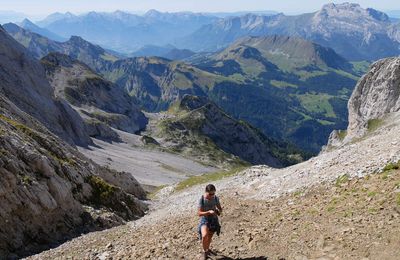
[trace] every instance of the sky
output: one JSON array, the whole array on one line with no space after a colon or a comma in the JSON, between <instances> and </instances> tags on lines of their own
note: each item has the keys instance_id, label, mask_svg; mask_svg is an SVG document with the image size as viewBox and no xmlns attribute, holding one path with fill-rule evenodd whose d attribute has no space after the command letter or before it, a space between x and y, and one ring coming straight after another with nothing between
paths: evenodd
<instances>
[{"instance_id":1,"label":"sky","mask_svg":"<svg viewBox=\"0 0 400 260\"><path fill-rule=\"evenodd\" d=\"M142 13L150 9L154 9L171 12L178 11L211 12L257 11L272 10L292 14L317 11L324 4L332 1L326 0L251 0L0 0L0 11L10 10L36 16L43 16L55 12L64 12L69 11L73 13L82 13L90 11L102 11L109 12L119 10ZM400 10L400 0L363 0L357 1L355 0L350 2L358 3L363 7L371 7L376 9L385 11L390 10ZM341 2L333 1L337 3Z\"/></svg>"}]
</instances>

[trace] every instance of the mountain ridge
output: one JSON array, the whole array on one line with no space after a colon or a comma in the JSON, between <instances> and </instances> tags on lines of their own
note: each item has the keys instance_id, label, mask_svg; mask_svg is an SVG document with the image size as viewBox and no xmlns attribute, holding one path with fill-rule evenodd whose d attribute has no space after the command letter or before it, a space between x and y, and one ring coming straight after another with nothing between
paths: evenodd
<instances>
[{"instance_id":1,"label":"mountain ridge","mask_svg":"<svg viewBox=\"0 0 400 260\"><path fill-rule=\"evenodd\" d=\"M213 24L204 26L190 36L183 38L181 43L176 46L181 47L191 48L195 51L203 51L216 50L226 46L242 36L258 36L276 34L294 36L299 36L316 42L324 46L332 48L338 53L349 60L355 61L364 60L375 60L380 58L399 54L400 39L387 31L392 30L393 25L389 20L387 15L381 12L370 8L364 10L359 4L344 3L342 4L328 4L323 6L319 11L312 13L293 16L286 16L282 14L278 14L273 16L264 16L251 14L238 17L231 17L224 19L220 19ZM207 39L200 44L198 39Z\"/></svg>"}]
</instances>

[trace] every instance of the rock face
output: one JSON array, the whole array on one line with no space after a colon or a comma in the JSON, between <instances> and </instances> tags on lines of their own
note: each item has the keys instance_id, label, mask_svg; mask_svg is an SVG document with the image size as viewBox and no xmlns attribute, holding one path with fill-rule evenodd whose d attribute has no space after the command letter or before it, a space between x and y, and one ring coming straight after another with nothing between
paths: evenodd
<instances>
[{"instance_id":1,"label":"rock face","mask_svg":"<svg viewBox=\"0 0 400 260\"><path fill-rule=\"evenodd\" d=\"M120 87L104 79L93 71L86 65L73 59L66 55L57 53L52 53L41 59L41 62L46 70L47 76L52 86L54 87L56 96L66 99L82 116L90 126L90 136L115 139L115 135L111 133L111 128L107 131L106 126L102 126L101 122L109 127L113 127L126 132L134 133L144 128L147 123L147 119L137 106L133 103L133 99Z\"/></svg>"},{"instance_id":2,"label":"rock face","mask_svg":"<svg viewBox=\"0 0 400 260\"><path fill-rule=\"evenodd\" d=\"M372 65L368 73L361 78L353 92L348 104L349 116L349 123L346 134L340 137L339 132L334 131L331 136L327 146L338 146L343 143L347 143L366 134L369 128L374 127L373 125L379 124L379 120L389 113L400 111L400 58L395 58L381 59Z\"/></svg>"},{"instance_id":3,"label":"rock face","mask_svg":"<svg viewBox=\"0 0 400 260\"><path fill-rule=\"evenodd\" d=\"M0 86L0 93L5 96L21 110L31 115L37 119L54 133L70 143L84 146L92 142L85 128L83 121L77 113L63 100L55 97L52 88L46 79L45 71L41 65L18 43L0 27L0 55L1 53L0 65L1 69L0 74L1 81Z\"/></svg>"},{"instance_id":4,"label":"rock face","mask_svg":"<svg viewBox=\"0 0 400 260\"><path fill-rule=\"evenodd\" d=\"M66 101L55 96L52 88L48 82L43 67L28 54L25 49L9 36L0 28L0 167L0 258L14 258L41 251L66 239L88 231L102 229L121 224L129 220L138 218L143 215L146 208L145 204L138 200L146 198L144 191L133 177L124 173L117 173L101 167L86 158L69 144L86 144L91 141L81 117Z\"/></svg>"},{"instance_id":5,"label":"rock face","mask_svg":"<svg viewBox=\"0 0 400 260\"><path fill-rule=\"evenodd\" d=\"M382 118L387 113L399 111L400 107L400 58L391 58L381 60L373 64L370 70L358 83L348 103L349 115L349 124L346 140L363 135L368 126L368 121L370 120Z\"/></svg>"}]
</instances>

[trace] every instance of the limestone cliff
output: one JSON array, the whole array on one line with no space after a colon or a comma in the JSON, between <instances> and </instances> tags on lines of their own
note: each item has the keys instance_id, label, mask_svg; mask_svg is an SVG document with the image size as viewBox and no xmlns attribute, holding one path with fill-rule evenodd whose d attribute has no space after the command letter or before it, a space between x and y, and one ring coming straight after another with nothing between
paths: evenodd
<instances>
[{"instance_id":1,"label":"limestone cliff","mask_svg":"<svg viewBox=\"0 0 400 260\"><path fill-rule=\"evenodd\" d=\"M379 126L379 122L388 114L392 112L396 112L400 110L400 58L394 57L376 61L371 67L368 73L361 78L357 84L348 103L349 117L349 123L347 131L334 131L331 135L327 146L338 146L344 143L347 143L357 138L364 136L370 130Z\"/></svg>"}]
</instances>

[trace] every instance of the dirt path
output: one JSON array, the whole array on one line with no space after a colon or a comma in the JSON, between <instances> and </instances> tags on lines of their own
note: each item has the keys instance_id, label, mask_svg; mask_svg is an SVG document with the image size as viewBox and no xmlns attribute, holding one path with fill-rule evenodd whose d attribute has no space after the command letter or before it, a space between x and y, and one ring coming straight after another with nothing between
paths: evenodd
<instances>
[{"instance_id":1,"label":"dirt path","mask_svg":"<svg viewBox=\"0 0 400 260\"><path fill-rule=\"evenodd\" d=\"M216 182L217 190L226 209L223 218L223 234L212 244L220 253L215 259L274 259L398 259L400 247L399 207L400 203L400 178L398 172L388 175L374 175L369 179L363 176L380 170L391 161L398 161L400 157L400 137L399 114L395 114L379 129L364 139L324 154L303 163L283 169L273 169L263 166L253 167L234 177ZM31 259L63 259L70 257L77 259L199 259L200 245L197 239L197 230L196 203L202 192L204 184L167 197L153 203L151 212L141 219L124 226L83 236L66 243L55 249L39 254ZM338 179L340 186L334 186ZM355 179L349 182L348 177Z\"/></svg>"},{"instance_id":2,"label":"dirt path","mask_svg":"<svg viewBox=\"0 0 400 260\"><path fill-rule=\"evenodd\" d=\"M387 174L374 175L369 178L350 180L343 180L337 184L320 185L305 193L299 192L269 201L250 200L242 198L239 194L233 197L221 196L221 200L225 209L222 219L223 231L220 237L215 237L212 245L217 254L210 259L396 259L400 254L400 200L400 171ZM69 242L54 250L48 251L30 259L65 259L69 257L73 259L201 259L200 243L197 238L197 228L198 218L193 210L172 218L161 220L152 225L146 225L135 228L129 225L102 232L93 233Z\"/></svg>"}]
</instances>

